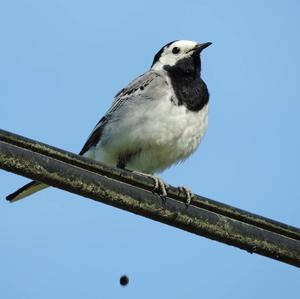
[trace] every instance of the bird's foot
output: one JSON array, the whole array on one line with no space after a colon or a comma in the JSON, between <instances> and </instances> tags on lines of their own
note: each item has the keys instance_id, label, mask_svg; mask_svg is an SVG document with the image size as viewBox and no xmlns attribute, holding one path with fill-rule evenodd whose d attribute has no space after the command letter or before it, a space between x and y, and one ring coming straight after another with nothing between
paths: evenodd
<instances>
[{"instance_id":1,"label":"bird's foot","mask_svg":"<svg viewBox=\"0 0 300 299\"><path fill-rule=\"evenodd\" d=\"M181 187L178 187L179 193L184 193L184 194L186 198L186 204L189 205L190 205L192 199L194 195L191 190L191 189L188 188L183 186L179 186Z\"/></svg>"},{"instance_id":2,"label":"bird's foot","mask_svg":"<svg viewBox=\"0 0 300 299\"><path fill-rule=\"evenodd\" d=\"M154 180L154 186L153 191L154 191L158 192L159 195L164 198L167 197L167 190L169 187L169 185L163 181L163 180L156 176L149 174L136 171L133 172L143 175L144 175Z\"/></svg>"},{"instance_id":3,"label":"bird's foot","mask_svg":"<svg viewBox=\"0 0 300 299\"><path fill-rule=\"evenodd\" d=\"M150 175L147 176L151 177L154 181L155 185L154 187L154 191L158 191L159 195L163 197L167 197L167 190L169 187L169 185L163 181L163 180L156 176Z\"/></svg>"}]
</instances>

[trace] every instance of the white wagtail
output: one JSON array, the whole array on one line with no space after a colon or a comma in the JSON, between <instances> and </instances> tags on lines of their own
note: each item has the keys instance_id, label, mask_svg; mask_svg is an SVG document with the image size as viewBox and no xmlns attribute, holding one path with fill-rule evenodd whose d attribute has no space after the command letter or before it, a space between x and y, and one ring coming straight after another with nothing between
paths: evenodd
<instances>
[{"instance_id":1,"label":"white wagtail","mask_svg":"<svg viewBox=\"0 0 300 299\"><path fill-rule=\"evenodd\" d=\"M174 164L184 160L195 151L204 135L208 124L208 107L209 95L206 83L200 78L201 68L200 52L212 43L197 43L193 41L179 40L166 44L155 56L150 70L135 79L118 93L115 97L111 107L98 123L88 138L79 154L106 164L140 172L150 175L160 172ZM36 181L32 181L7 197L10 202L16 201L47 187L47 185ZM162 191L163 195L167 195L162 181L157 180Z\"/></svg>"}]
</instances>

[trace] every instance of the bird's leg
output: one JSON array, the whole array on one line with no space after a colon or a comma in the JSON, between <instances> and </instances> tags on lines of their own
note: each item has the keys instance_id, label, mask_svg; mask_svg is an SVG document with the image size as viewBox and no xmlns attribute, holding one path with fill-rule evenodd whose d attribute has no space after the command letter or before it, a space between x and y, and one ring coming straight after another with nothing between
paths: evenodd
<instances>
[{"instance_id":1,"label":"bird's leg","mask_svg":"<svg viewBox=\"0 0 300 299\"><path fill-rule=\"evenodd\" d=\"M160 178L156 176L149 174L136 171L132 171L138 174L144 175L153 179L154 183L154 190L152 191L158 191L159 195L162 197L167 197L167 190L169 187L170 186L166 183Z\"/></svg>"},{"instance_id":2,"label":"bird's leg","mask_svg":"<svg viewBox=\"0 0 300 299\"><path fill-rule=\"evenodd\" d=\"M161 191L160 195L163 197L167 197L167 190L169 187L169 185L163 181L163 180L156 176L152 175L146 175L150 177L154 180L155 184L154 189L155 190Z\"/></svg>"},{"instance_id":3,"label":"bird's leg","mask_svg":"<svg viewBox=\"0 0 300 299\"><path fill-rule=\"evenodd\" d=\"M163 181L163 180L156 176L150 174L144 173L134 170L133 171L133 172L150 177L151 178L154 180L154 191L158 191L159 195L162 197L167 197L167 190L169 187L170 186ZM140 151L137 151L137 152L129 154L120 155L120 156L118 159L116 167L118 168L125 169L126 169L126 165L128 161L132 158L132 156L138 153Z\"/></svg>"},{"instance_id":4,"label":"bird's leg","mask_svg":"<svg viewBox=\"0 0 300 299\"><path fill-rule=\"evenodd\" d=\"M190 205L193 195L194 196L191 190L191 189L188 188L183 186L179 186L181 187L178 187L179 193L184 193L185 197L186 197L186 201L187 205Z\"/></svg>"}]
</instances>

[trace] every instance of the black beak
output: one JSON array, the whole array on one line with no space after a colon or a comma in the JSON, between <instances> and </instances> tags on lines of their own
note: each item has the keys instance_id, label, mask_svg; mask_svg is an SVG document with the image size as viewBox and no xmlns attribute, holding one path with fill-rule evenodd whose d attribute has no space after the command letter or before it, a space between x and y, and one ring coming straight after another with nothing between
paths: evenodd
<instances>
[{"instance_id":1,"label":"black beak","mask_svg":"<svg viewBox=\"0 0 300 299\"><path fill-rule=\"evenodd\" d=\"M211 42L207 42L205 43L197 44L194 48L189 51L198 51L199 53L204 49L208 47L212 44Z\"/></svg>"}]
</instances>

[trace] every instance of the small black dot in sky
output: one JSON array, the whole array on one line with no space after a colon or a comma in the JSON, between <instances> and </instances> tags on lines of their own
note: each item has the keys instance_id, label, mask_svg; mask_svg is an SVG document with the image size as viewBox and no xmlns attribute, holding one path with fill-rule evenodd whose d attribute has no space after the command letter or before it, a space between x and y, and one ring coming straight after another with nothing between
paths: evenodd
<instances>
[{"instance_id":1,"label":"small black dot in sky","mask_svg":"<svg viewBox=\"0 0 300 299\"><path fill-rule=\"evenodd\" d=\"M122 286L126 286L128 284L129 280L129 279L126 275L122 275L120 278L120 283Z\"/></svg>"}]
</instances>

